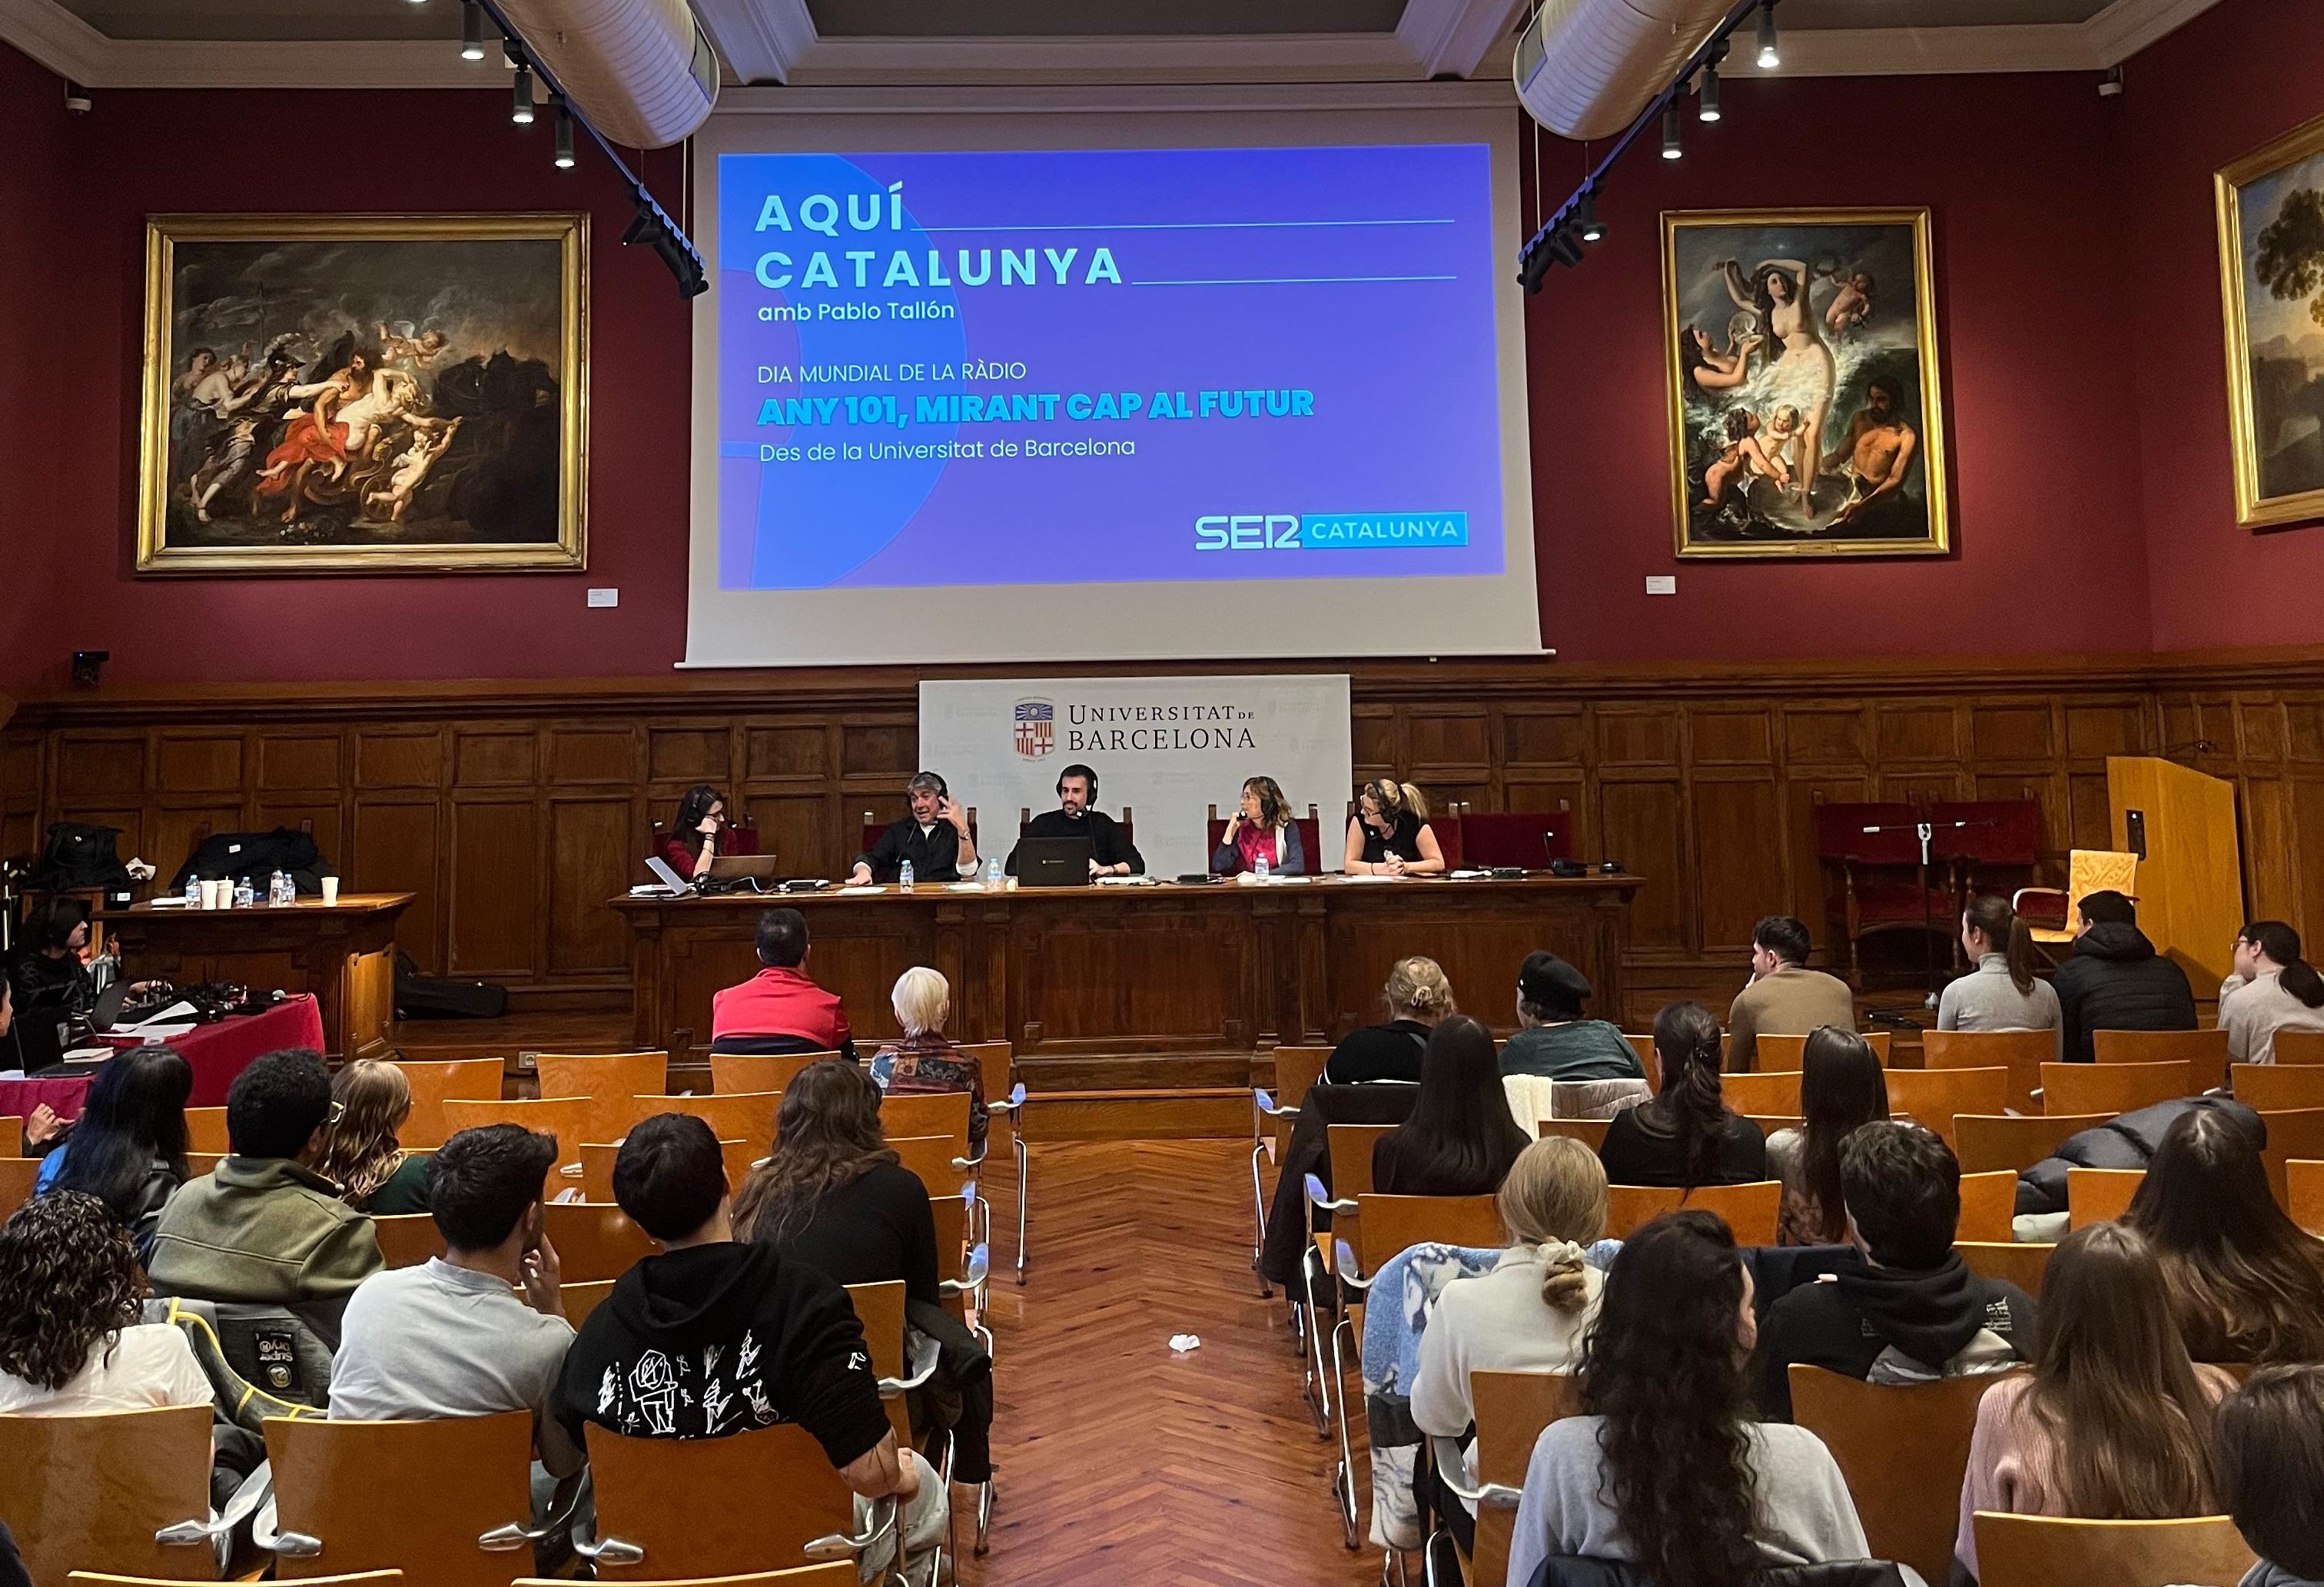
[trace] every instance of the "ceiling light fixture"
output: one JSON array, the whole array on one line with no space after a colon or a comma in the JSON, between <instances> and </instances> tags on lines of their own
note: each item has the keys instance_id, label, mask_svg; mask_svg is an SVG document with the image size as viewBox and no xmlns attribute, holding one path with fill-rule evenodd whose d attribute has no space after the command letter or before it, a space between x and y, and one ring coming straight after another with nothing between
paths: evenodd
<instances>
[{"instance_id":1,"label":"ceiling light fixture","mask_svg":"<svg viewBox=\"0 0 2324 1587\"><path fill-rule=\"evenodd\" d=\"M570 170L576 164L572 121L569 110L561 97L557 102L554 163L559 170Z\"/></svg>"},{"instance_id":2,"label":"ceiling light fixture","mask_svg":"<svg viewBox=\"0 0 2324 1587\"><path fill-rule=\"evenodd\" d=\"M1580 233L1584 242L1593 244L1601 240L1605 230L1597 215L1595 204L1595 186L1584 189L1580 205Z\"/></svg>"},{"instance_id":3,"label":"ceiling light fixture","mask_svg":"<svg viewBox=\"0 0 2324 1587\"><path fill-rule=\"evenodd\" d=\"M483 61L485 54L483 42L483 20L481 9L475 0L467 0L464 6L463 38L460 58L470 62Z\"/></svg>"},{"instance_id":4,"label":"ceiling light fixture","mask_svg":"<svg viewBox=\"0 0 2324 1587\"><path fill-rule=\"evenodd\" d=\"M533 78L530 66L520 60L512 81L512 120L517 125L530 125L535 120L533 98Z\"/></svg>"},{"instance_id":5,"label":"ceiling light fixture","mask_svg":"<svg viewBox=\"0 0 2324 1587\"><path fill-rule=\"evenodd\" d=\"M1661 154L1665 161L1676 161L1683 157L1681 116L1677 100L1674 97L1665 104L1663 116Z\"/></svg>"},{"instance_id":6,"label":"ceiling light fixture","mask_svg":"<svg viewBox=\"0 0 2324 1587\"><path fill-rule=\"evenodd\" d=\"M1705 66L1701 75L1698 89L1698 120L1706 124L1718 123L1721 118L1719 73L1715 63Z\"/></svg>"},{"instance_id":7,"label":"ceiling light fixture","mask_svg":"<svg viewBox=\"0 0 2324 1587\"><path fill-rule=\"evenodd\" d=\"M1757 65L1762 70L1775 70L1781 65L1776 27L1771 1L1761 7L1757 27Z\"/></svg>"}]
</instances>

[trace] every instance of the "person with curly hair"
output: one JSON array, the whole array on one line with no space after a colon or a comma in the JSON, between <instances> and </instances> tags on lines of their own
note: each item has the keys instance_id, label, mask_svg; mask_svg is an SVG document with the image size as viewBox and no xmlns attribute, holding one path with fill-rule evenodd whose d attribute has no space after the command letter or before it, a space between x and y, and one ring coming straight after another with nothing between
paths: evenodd
<instances>
[{"instance_id":1,"label":"person with curly hair","mask_svg":"<svg viewBox=\"0 0 2324 1587\"><path fill-rule=\"evenodd\" d=\"M337 1112L315 1172L338 1185L346 1204L375 1216L428 1212L428 1157L403 1152L397 1136L412 1110L409 1080L396 1065L376 1060L355 1060L344 1066L332 1083L332 1095Z\"/></svg>"},{"instance_id":2,"label":"person with curly hair","mask_svg":"<svg viewBox=\"0 0 2324 1587\"><path fill-rule=\"evenodd\" d=\"M1517 1512L1507 1580L1527 1582L1546 1558L1563 1555L1632 1562L1660 1587L1736 1587L1766 1567L1865 1560L1870 1550L1844 1480L1827 1446L1811 1432L1787 1425L1762 1425L1752 1419L1747 1363L1756 1339L1751 1282L1725 1221L1707 1211L1683 1210L1655 1218L1625 1242L1605 1279L1599 1312L1584 1337L1580 1374L1582 1414L1553 1423L1536 1443Z\"/></svg>"},{"instance_id":3,"label":"person with curly hair","mask_svg":"<svg viewBox=\"0 0 2324 1587\"><path fill-rule=\"evenodd\" d=\"M0 1228L0 1415L57 1416L212 1403L214 1391L182 1333L171 1324L141 1323L146 1287L125 1229L97 1195L64 1189L25 1202Z\"/></svg>"}]
</instances>

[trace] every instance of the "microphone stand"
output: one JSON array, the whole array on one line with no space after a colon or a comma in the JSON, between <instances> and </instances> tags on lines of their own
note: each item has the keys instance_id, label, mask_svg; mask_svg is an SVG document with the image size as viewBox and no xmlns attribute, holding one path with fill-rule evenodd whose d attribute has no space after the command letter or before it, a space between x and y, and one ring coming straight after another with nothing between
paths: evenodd
<instances>
[{"instance_id":1,"label":"microphone stand","mask_svg":"<svg viewBox=\"0 0 2324 1587\"><path fill-rule=\"evenodd\" d=\"M1939 826L1954 831L1974 826L1991 826L1998 824L1991 819L1936 822L1923 820L1910 824L1866 825L1859 829L1865 835L1882 835L1910 830L1915 834L1919 845L1918 875L1923 914L1925 992L1923 1009L1934 1010L1939 1006L1941 992L1938 983L1934 952L1935 933L1928 885L1933 833Z\"/></svg>"}]
</instances>

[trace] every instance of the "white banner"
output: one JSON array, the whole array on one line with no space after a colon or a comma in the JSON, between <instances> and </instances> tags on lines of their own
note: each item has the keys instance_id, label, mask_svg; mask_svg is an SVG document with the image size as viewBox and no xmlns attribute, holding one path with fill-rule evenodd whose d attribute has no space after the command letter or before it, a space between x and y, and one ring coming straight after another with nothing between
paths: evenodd
<instances>
[{"instance_id":1,"label":"white banner","mask_svg":"<svg viewBox=\"0 0 2324 1587\"><path fill-rule=\"evenodd\" d=\"M1346 674L923 681L919 696L920 765L945 776L955 801L977 807L981 853L1007 856L1020 808L1038 813L1058 807L1054 785L1064 766L1085 763L1099 775L1097 807L1120 819L1127 807L1148 873L1161 877L1207 870L1207 807L1216 804L1222 817L1237 807L1244 779L1267 774L1279 782L1296 816L1317 806L1324 854L1309 856L1309 871L1342 869L1346 803L1352 792L1350 684Z\"/></svg>"}]
</instances>

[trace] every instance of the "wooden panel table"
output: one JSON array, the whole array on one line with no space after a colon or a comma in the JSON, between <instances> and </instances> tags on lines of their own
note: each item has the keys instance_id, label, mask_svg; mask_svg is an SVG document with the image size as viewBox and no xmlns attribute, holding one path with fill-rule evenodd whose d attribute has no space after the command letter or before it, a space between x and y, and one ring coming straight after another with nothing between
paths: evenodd
<instances>
[{"instance_id":1,"label":"wooden panel table","mask_svg":"<svg viewBox=\"0 0 2324 1587\"><path fill-rule=\"evenodd\" d=\"M102 915L120 949L125 973L134 979L161 978L180 985L222 982L316 995L330 1054L340 1058L378 1057L388 1053L387 1031L393 1016L393 937L397 918L418 895L410 892L342 893L335 907L305 896L294 906L205 910L140 903Z\"/></svg>"},{"instance_id":2,"label":"wooden panel table","mask_svg":"<svg viewBox=\"0 0 2324 1587\"><path fill-rule=\"evenodd\" d=\"M1516 974L1526 954L1545 947L1577 964L1594 983L1593 1009L1618 1019L1621 963L1636 875L1572 879L1359 881L1332 878L1305 882L954 891L941 886L868 893L613 900L632 927L635 1044L669 1049L678 1063L708 1047L713 994L756 973L752 926L762 909L790 904L805 912L810 927L809 974L843 997L859 1040L897 1034L889 1000L895 978L912 964L932 964L953 983L955 1006L947 1031L955 1040L1011 1040L1021 1061L1247 1055L1273 1045L1328 1042L1358 1025L1382 1019L1379 991L1396 958L1423 954L1443 964L1464 1008L1503 1032L1513 1025Z\"/></svg>"}]
</instances>

